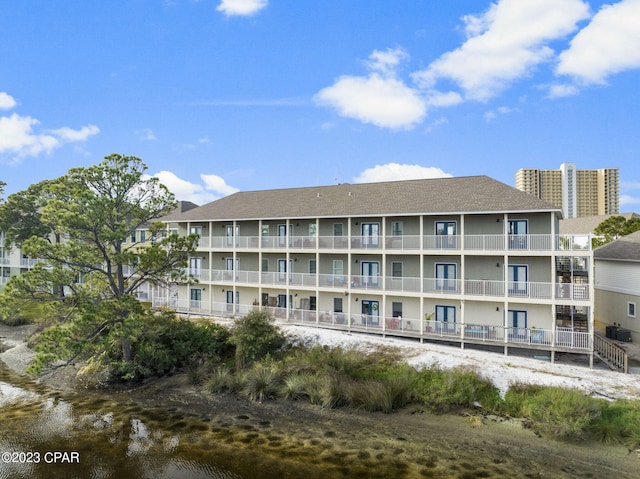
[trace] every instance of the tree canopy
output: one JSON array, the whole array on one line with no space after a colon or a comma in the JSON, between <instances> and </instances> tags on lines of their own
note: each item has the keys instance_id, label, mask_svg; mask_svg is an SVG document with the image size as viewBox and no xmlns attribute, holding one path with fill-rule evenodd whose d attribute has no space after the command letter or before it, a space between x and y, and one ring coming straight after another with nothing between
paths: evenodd
<instances>
[{"instance_id":1,"label":"tree canopy","mask_svg":"<svg viewBox=\"0 0 640 479\"><path fill-rule=\"evenodd\" d=\"M601 222L594 230L594 234L599 236L594 239L594 245L595 247L604 245L619 238L640 230L640 217L635 216L627 219L623 216L618 215L612 216Z\"/></svg>"},{"instance_id":2,"label":"tree canopy","mask_svg":"<svg viewBox=\"0 0 640 479\"><path fill-rule=\"evenodd\" d=\"M123 358L127 361L131 356L130 344L136 329L125 326L131 319L144 313L133 295L143 283L167 283L183 275L197 242L197 235L181 236L167 231L165 225L155 221L176 207L174 195L156 179L145 174L147 167L139 158L112 153L97 165L71 169L65 176L33 185L21 192L9 196L0 207L0 229L5 229L8 243L21 245L22 253L38 261L33 268L18 276L14 276L3 291L5 301L24 297L58 304L58 309L65 312L57 318L64 321L55 332L49 332L50 342L43 341L40 348L49 362L81 353L89 340L115 334L122 344ZM64 351L56 351L60 334L77 339ZM147 241L131 241L138 229L148 230Z\"/></svg>"}]
</instances>

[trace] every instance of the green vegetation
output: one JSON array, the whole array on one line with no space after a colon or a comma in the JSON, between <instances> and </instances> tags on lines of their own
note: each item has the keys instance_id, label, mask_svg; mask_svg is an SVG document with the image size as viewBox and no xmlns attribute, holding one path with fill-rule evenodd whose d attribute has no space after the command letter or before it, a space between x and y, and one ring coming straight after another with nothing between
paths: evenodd
<instances>
[{"instance_id":1,"label":"green vegetation","mask_svg":"<svg viewBox=\"0 0 640 479\"><path fill-rule=\"evenodd\" d=\"M594 230L594 234L597 235L593 240L593 247L598 247L639 230L640 230L640 217L632 217L626 220L624 216L616 215L608 218L599 224Z\"/></svg>"},{"instance_id":2,"label":"green vegetation","mask_svg":"<svg viewBox=\"0 0 640 479\"><path fill-rule=\"evenodd\" d=\"M274 327L274 319L269 316L266 312L258 310L250 313L244 317L236 320L231 330L230 342L235 345L236 367L243 368L279 349L285 342L285 338L278 328Z\"/></svg>"},{"instance_id":3,"label":"green vegetation","mask_svg":"<svg viewBox=\"0 0 640 479\"><path fill-rule=\"evenodd\" d=\"M612 402L589 397L580 391L534 385L513 384L502 398L494 385L475 370L467 368L447 370L434 366L418 370L406 364L396 350L388 348L367 352L339 347L287 345L283 334L266 311L257 311L237 320L228 328L205 321L178 320L171 311L149 311L140 306L127 305L127 311L134 311L126 324L88 334L81 321L56 324L40 334L35 346L39 354L36 361L46 360L53 350L58 358L61 352L85 361L84 371L111 381L122 380L131 381L181 370L186 372L191 383L200 385L212 394L225 393L238 394L255 401L278 399L307 402L328 409L344 407L389 413L409 405L439 413L458 411L472 412L475 426L479 428L485 415L495 415L522 419L523 425L547 437L574 441L594 439L607 444L621 444L632 450L640 448L640 401L623 400ZM120 337L123 333L132 338L129 361L123 357ZM94 312L85 309L84 314L100 314L119 306L117 302L104 301Z\"/></svg>"},{"instance_id":4,"label":"green vegetation","mask_svg":"<svg viewBox=\"0 0 640 479\"><path fill-rule=\"evenodd\" d=\"M34 184L25 190L11 195L0 204L0 230L5 233L6 246L19 245L23 254L39 260L32 268L11 278L0 294L0 316L4 321L16 323L32 314L24 301L41 304L40 317L44 324L55 325L43 333L37 347L38 357L29 370L35 374L52 364L80 359L99 365L131 362L115 366L115 376L130 379L161 372L183 363L181 355L167 359L166 348L147 347L150 335L158 334L154 328L165 328L164 336L172 336L158 318L150 318L133 294L143 283L166 284L182 277L197 243L197 235L182 236L166 231L166 226L156 220L171 211L176 204L173 194L155 178L148 178L146 165L136 157L110 154L100 164L85 168L74 168L59 178ZM139 229L147 230L147 241L131 241Z\"/></svg>"}]
</instances>

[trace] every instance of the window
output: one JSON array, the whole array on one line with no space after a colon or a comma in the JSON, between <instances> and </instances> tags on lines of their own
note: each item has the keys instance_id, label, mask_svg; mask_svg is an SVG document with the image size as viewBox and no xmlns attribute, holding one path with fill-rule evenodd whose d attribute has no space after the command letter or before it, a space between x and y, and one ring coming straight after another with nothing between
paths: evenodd
<instances>
[{"instance_id":1,"label":"window","mask_svg":"<svg viewBox=\"0 0 640 479\"><path fill-rule=\"evenodd\" d=\"M287 230L286 224L279 224L277 228L278 234L278 247L282 247L286 246L286 242Z\"/></svg>"},{"instance_id":2,"label":"window","mask_svg":"<svg viewBox=\"0 0 640 479\"><path fill-rule=\"evenodd\" d=\"M262 272L265 273L269 271L269 262L268 258L263 258L262 261Z\"/></svg>"},{"instance_id":3,"label":"window","mask_svg":"<svg viewBox=\"0 0 640 479\"><path fill-rule=\"evenodd\" d=\"M435 305L435 320L441 322L448 322L455 323L456 319L456 310L455 306Z\"/></svg>"},{"instance_id":4,"label":"window","mask_svg":"<svg viewBox=\"0 0 640 479\"><path fill-rule=\"evenodd\" d=\"M190 291L190 307L193 308L200 308L201 306L202 294L202 289L198 288L191 288Z\"/></svg>"},{"instance_id":5,"label":"window","mask_svg":"<svg viewBox=\"0 0 640 479\"><path fill-rule=\"evenodd\" d=\"M136 233L135 231L131 233L131 237L130 240L132 244L136 243Z\"/></svg>"},{"instance_id":6,"label":"window","mask_svg":"<svg viewBox=\"0 0 640 479\"><path fill-rule=\"evenodd\" d=\"M339 297L334 297L333 302L333 308L334 312L343 312L343 298Z\"/></svg>"},{"instance_id":7,"label":"window","mask_svg":"<svg viewBox=\"0 0 640 479\"><path fill-rule=\"evenodd\" d=\"M509 220L509 249L528 249L528 220Z\"/></svg>"},{"instance_id":8,"label":"window","mask_svg":"<svg viewBox=\"0 0 640 479\"><path fill-rule=\"evenodd\" d=\"M436 239L436 248L457 248L457 226L455 221L438 221L435 223Z\"/></svg>"},{"instance_id":9,"label":"window","mask_svg":"<svg viewBox=\"0 0 640 479\"><path fill-rule=\"evenodd\" d=\"M379 247L379 231L380 227L379 223L363 223L361 228L363 247Z\"/></svg>"},{"instance_id":10,"label":"window","mask_svg":"<svg viewBox=\"0 0 640 479\"><path fill-rule=\"evenodd\" d=\"M380 270L379 262L361 261L361 270L362 280L363 286L377 287L379 278Z\"/></svg>"},{"instance_id":11,"label":"window","mask_svg":"<svg viewBox=\"0 0 640 479\"><path fill-rule=\"evenodd\" d=\"M527 329L527 311L517 310L509 310L508 315L509 327L512 328Z\"/></svg>"},{"instance_id":12,"label":"window","mask_svg":"<svg viewBox=\"0 0 640 479\"><path fill-rule=\"evenodd\" d=\"M315 259L311 259L313 260L309 260L309 274L312 275L316 274L317 270L317 264Z\"/></svg>"},{"instance_id":13,"label":"window","mask_svg":"<svg viewBox=\"0 0 640 479\"><path fill-rule=\"evenodd\" d=\"M628 302L627 305L627 315L632 318L635 318L636 316L636 303L634 302Z\"/></svg>"},{"instance_id":14,"label":"window","mask_svg":"<svg viewBox=\"0 0 640 479\"><path fill-rule=\"evenodd\" d=\"M394 318L398 318L402 317L403 309L403 303L401 302L394 302L396 301L392 302L392 317Z\"/></svg>"},{"instance_id":15,"label":"window","mask_svg":"<svg viewBox=\"0 0 640 479\"><path fill-rule=\"evenodd\" d=\"M316 236L317 230L317 226L314 222L313 224L309 224L309 237L311 238L315 238Z\"/></svg>"},{"instance_id":16,"label":"window","mask_svg":"<svg viewBox=\"0 0 640 479\"><path fill-rule=\"evenodd\" d=\"M343 224L341 223L335 223L333 226L333 235L336 236L340 237L343 236Z\"/></svg>"},{"instance_id":17,"label":"window","mask_svg":"<svg viewBox=\"0 0 640 479\"><path fill-rule=\"evenodd\" d=\"M142 243L146 242L146 230L140 230L140 242Z\"/></svg>"},{"instance_id":18,"label":"window","mask_svg":"<svg viewBox=\"0 0 640 479\"><path fill-rule=\"evenodd\" d=\"M402 236L403 234L403 222L393 222L392 225L392 235L395 236Z\"/></svg>"},{"instance_id":19,"label":"window","mask_svg":"<svg viewBox=\"0 0 640 479\"><path fill-rule=\"evenodd\" d=\"M227 290L226 295L227 312L232 312L234 309L234 302L235 304L235 312L239 312L240 302L240 292L238 291L235 292L235 298L233 290Z\"/></svg>"},{"instance_id":20,"label":"window","mask_svg":"<svg viewBox=\"0 0 640 479\"><path fill-rule=\"evenodd\" d=\"M509 283L508 287L510 295L525 296L528 294L528 265L508 265Z\"/></svg>"},{"instance_id":21,"label":"window","mask_svg":"<svg viewBox=\"0 0 640 479\"><path fill-rule=\"evenodd\" d=\"M333 260L333 274L336 275L343 275L343 260Z\"/></svg>"},{"instance_id":22,"label":"window","mask_svg":"<svg viewBox=\"0 0 640 479\"><path fill-rule=\"evenodd\" d=\"M403 263L401 262L392 262L391 267L392 265L392 277L397 278L402 278L403 276Z\"/></svg>"},{"instance_id":23,"label":"window","mask_svg":"<svg viewBox=\"0 0 640 479\"><path fill-rule=\"evenodd\" d=\"M189 274L193 277L197 279L200 279L201 274L202 270L202 258L200 257L191 257L189 260Z\"/></svg>"},{"instance_id":24,"label":"window","mask_svg":"<svg viewBox=\"0 0 640 479\"><path fill-rule=\"evenodd\" d=\"M457 291L456 270L456 264L436 263L435 267L436 273L436 289L440 291Z\"/></svg>"}]
</instances>

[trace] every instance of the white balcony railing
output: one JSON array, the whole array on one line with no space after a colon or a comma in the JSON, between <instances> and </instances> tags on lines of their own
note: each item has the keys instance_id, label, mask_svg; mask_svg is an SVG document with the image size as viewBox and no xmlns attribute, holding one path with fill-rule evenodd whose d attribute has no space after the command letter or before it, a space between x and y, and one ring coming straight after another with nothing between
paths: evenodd
<instances>
[{"instance_id":1,"label":"white balcony railing","mask_svg":"<svg viewBox=\"0 0 640 479\"><path fill-rule=\"evenodd\" d=\"M208 314L223 317L241 317L256 309L266 309L277 321L312 326L386 334L390 333L432 339L467 341L509 345L517 345L523 347L559 348L563 350L588 351L592 350L592 333L575 331L570 328L559 328L554 329L509 327L494 325L450 322L399 317L386 317L340 312L303 310L298 308L270 307L229 303L213 303L209 304L205 301L162 297L151 297L153 307L168 307L181 312Z\"/></svg>"},{"instance_id":2,"label":"white balcony railing","mask_svg":"<svg viewBox=\"0 0 640 479\"><path fill-rule=\"evenodd\" d=\"M444 250L495 251L502 252L506 250L517 251L586 251L591 249L591 235L562 235L540 234L513 235L505 234L489 234L477 235L469 234L464 236L456 235L420 235L354 236L228 236L200 237L198 245L201 249L238 250L264 249L269 250L291 249L296 250L388 250L393 251Z\"/></svg>"},{"instance_id":3,"label":"white balcony railing","mask_svg":"<svg viewBox=\"0 0 640 479\"><path fill-rule=\"evenodd\" d=\"M270 285L283 287L292 286L329 288L359 290L370 290L409 293L424 293L442 295L458 295L501 298L505 297L517 299L551 300L555 299L577 301L590 301L590 285L569 283L558 284L541 282L512 282L508 281L436 278L364 276L359 275L271 272L220 270L192 269L188 271L192 278L200 282L232 283L257 286L262 285Z\"/></svg>"}]
</instances>

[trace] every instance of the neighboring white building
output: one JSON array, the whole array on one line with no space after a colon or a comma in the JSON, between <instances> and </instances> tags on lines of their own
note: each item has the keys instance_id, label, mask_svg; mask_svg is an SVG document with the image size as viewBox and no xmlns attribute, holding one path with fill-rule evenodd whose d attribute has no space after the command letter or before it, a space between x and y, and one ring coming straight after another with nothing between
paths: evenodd
<instances>
[{"instance_id":1,"label":"neighboring white building","mask_svg":"<svg viewBox=\"0 0 640 479\"><path fill-rule=\"evenodd\" d=\"M197 282L150 290L154 306L168 306L185 313L215 316L243 315L256 308L267 308L278 320L290 323L431 340L494 346L505 352L514 347L554 352L586 353L593 360L593 257L589 235L559 235L560 208L485 176L478 176L256 191L237 193L194 209L162 219L182 234L199 233L201 245L190 261L189 273Z\"/></svg>"},{"instance_id":2,"label":"neighboring white building","mask_svg":"<svg viewBox=\"0 0 640 479\"><path fill-rule=\"evenodd\" d=\"M604 329L608 326L617 326L622 329L629 331L633 342L640 342L640 313L636 310L640 302L640 231L620 238L599 248L594 251L596 279L595 288L595 318L600 329Z\"/></svg>"},{"instance_id":3,"label":"neighboring white building","mask_svg":"<svg viewBox=\"0 0 640 479\"><path fill-rule=\"evenodd\" d=\"M5 241L5 236L4 232L0 231L0 288L4 287L11 277L19 274L33 267L37 260L32 259L22 254L21 249L17 246L8 247Z\"/></svg>"}]
</instances>

